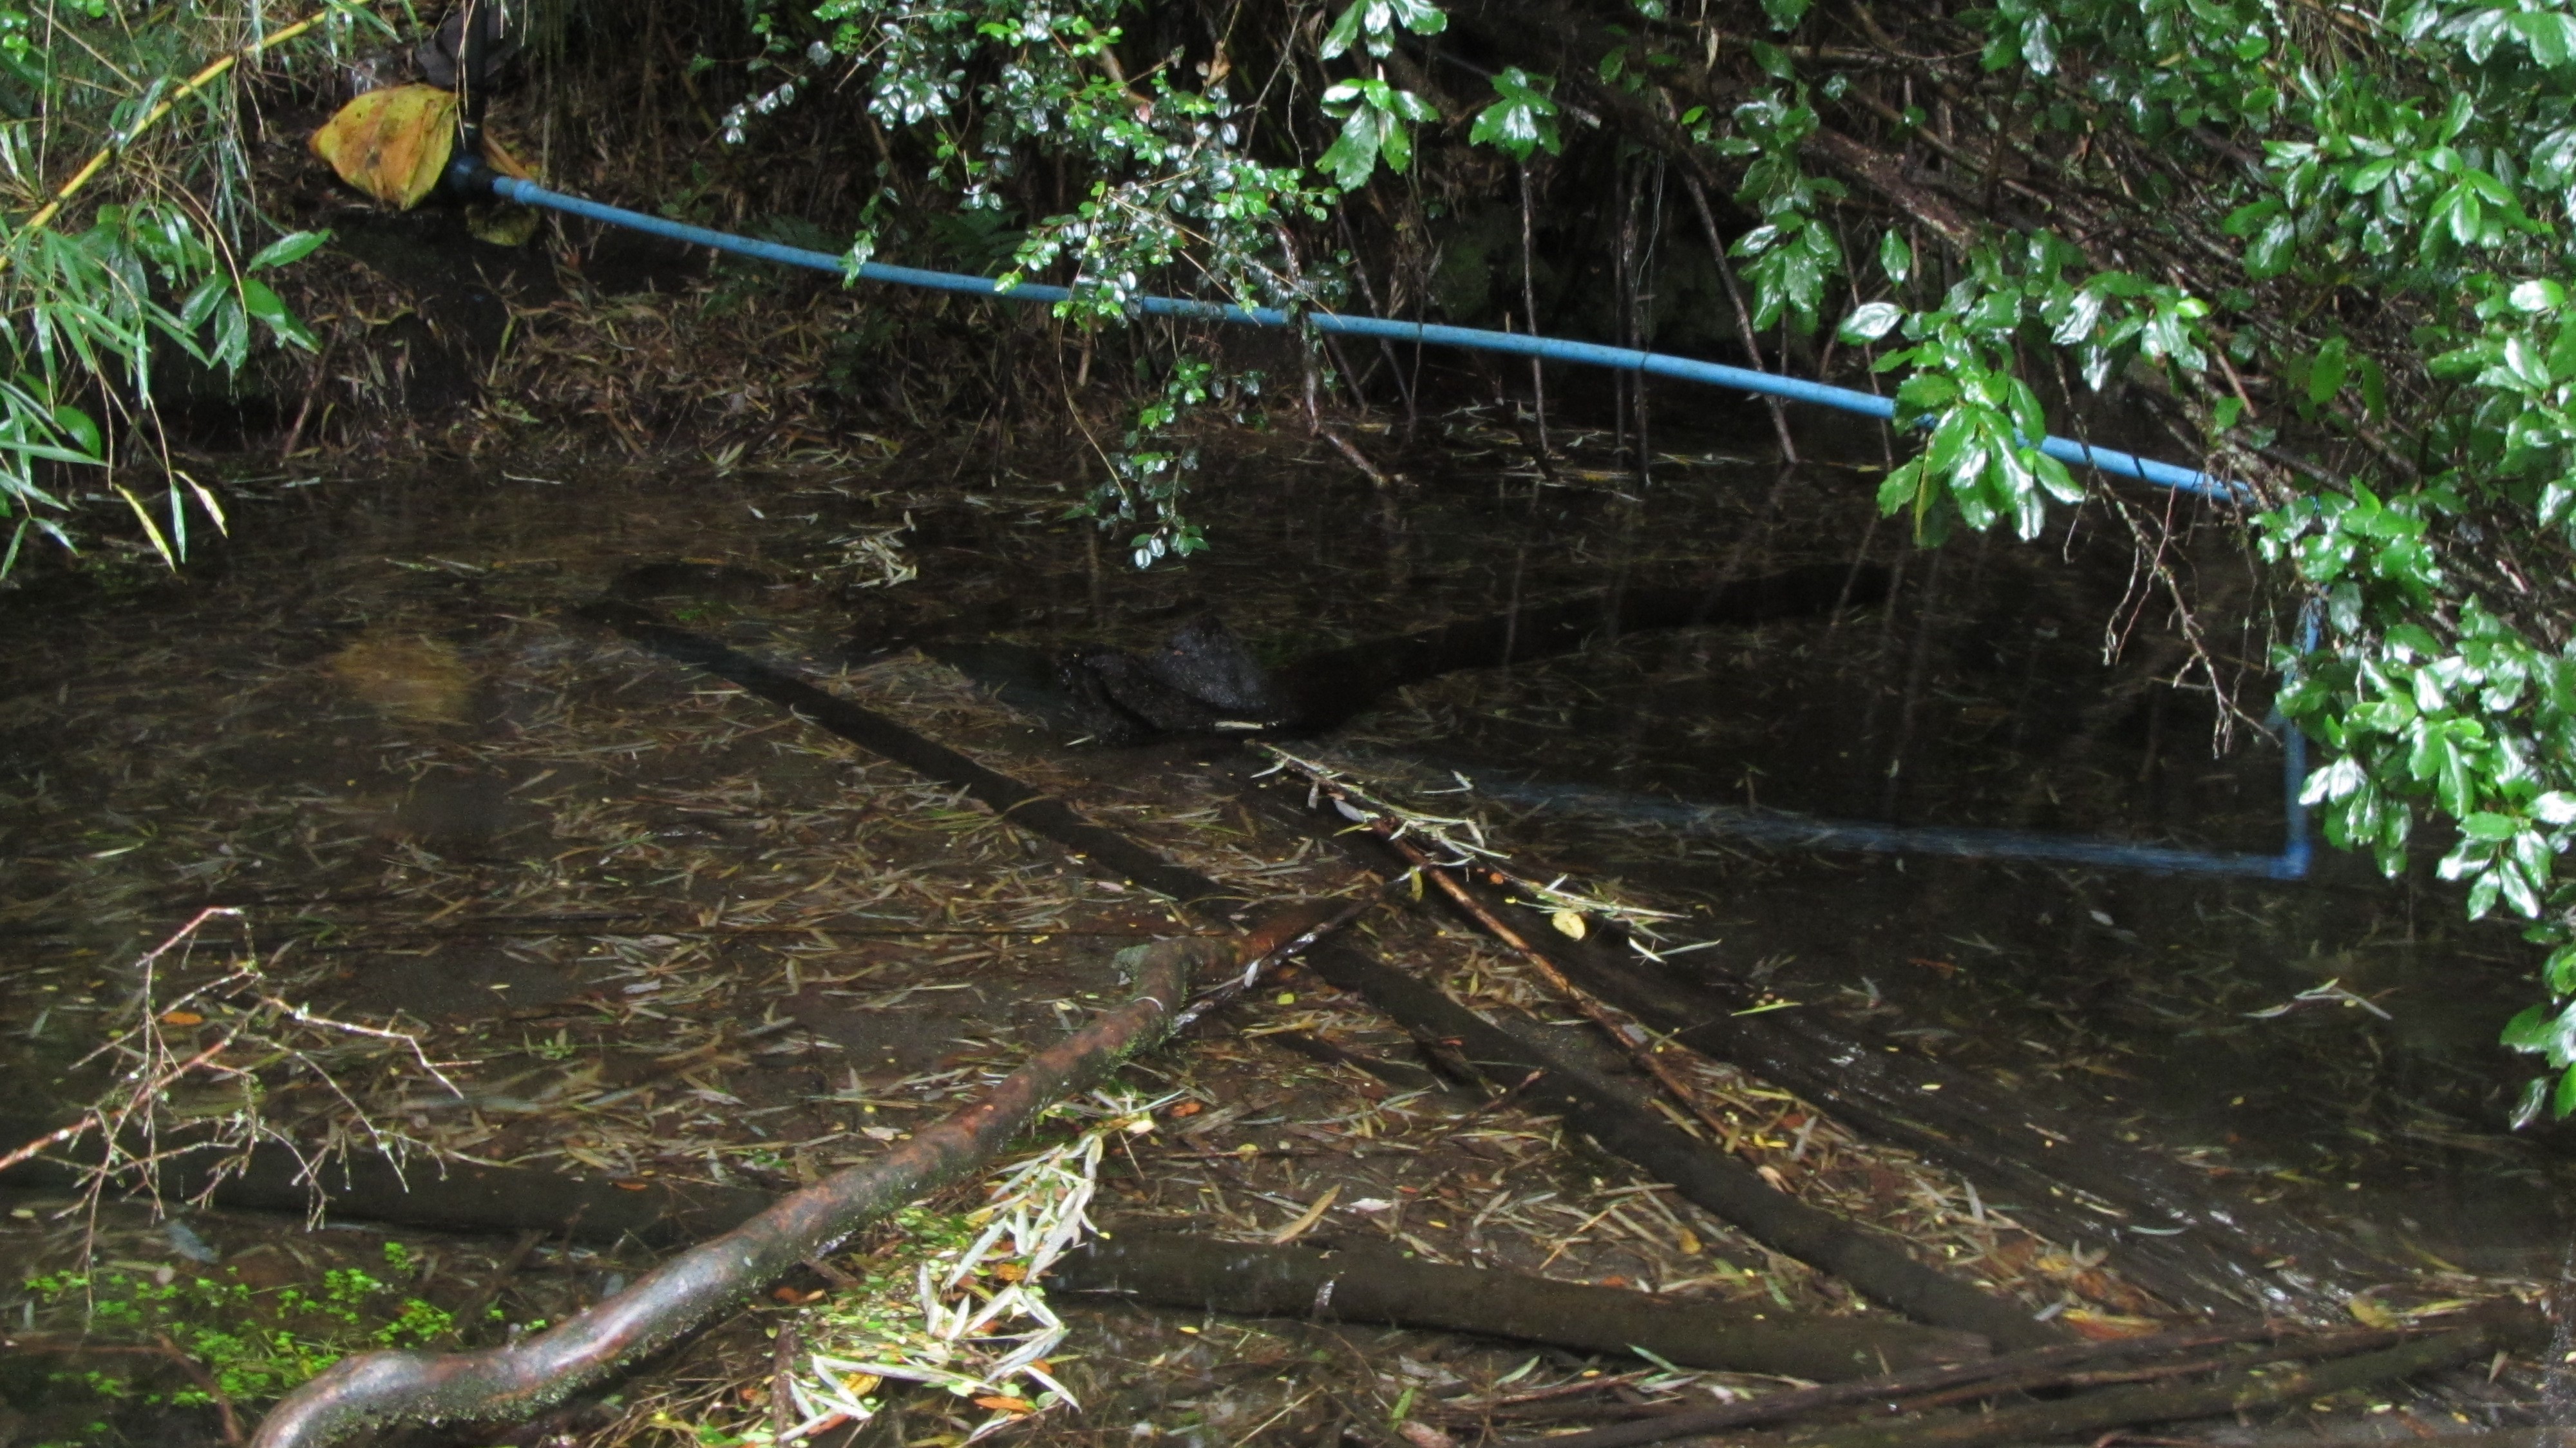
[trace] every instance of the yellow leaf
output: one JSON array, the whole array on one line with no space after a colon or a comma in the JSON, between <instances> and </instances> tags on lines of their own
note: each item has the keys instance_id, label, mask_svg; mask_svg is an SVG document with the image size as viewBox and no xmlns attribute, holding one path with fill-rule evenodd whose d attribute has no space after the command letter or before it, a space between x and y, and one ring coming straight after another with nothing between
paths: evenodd
<instances>
[{"instance_id":1,"label":"yellow leaf","mask_svg":"<svg viewBox=\"0 0 2576 1448\"><path fill-rule=\"evenodd\" d=\"M1551 923L1558 932L1572 939L1581 940L1586 932L1586 922L1580 913L1570 910L1558 910L1551 917Z\"/></svg>"},{"instance_id":2,"label":"yellow leaf","mask_svg":"<svg viewBox=\"0 0 2576 1448\"><path fill-rule=\"evenodd\" d=\"M342 178L382 202L407 210L436 187L454 148L457 98L451 91L415 84L367 92L353 100L311 137L313 153L330 163Z\"/></svg>"},{"instance_id":3,"label":"yellow leaf","mask_svg":"<svg viewBox=\"0 0 2576 1448\"><path fill-rule=\"evenodd\" d=\"M2403 1325L2403 1319L2380 1302L2365 1295L2355 1295L2346 1299L2345 1305L2347 1312L2356 1320L2370 1328L2384 1330L2394 1329Z\"/></svg>"},{"instance_id":4,"label":"yellow leaf","mask_svg":"<svg viewBox=\"0 0 2576 1448\"><path fill-rule=\"evenodd\" d=\"M465 210L469 231L476 239L492 245L508 248L523 246L535 236L539 223L538 213L531 207L495 204L468 206Z\"/></svg>"}]
</instances>

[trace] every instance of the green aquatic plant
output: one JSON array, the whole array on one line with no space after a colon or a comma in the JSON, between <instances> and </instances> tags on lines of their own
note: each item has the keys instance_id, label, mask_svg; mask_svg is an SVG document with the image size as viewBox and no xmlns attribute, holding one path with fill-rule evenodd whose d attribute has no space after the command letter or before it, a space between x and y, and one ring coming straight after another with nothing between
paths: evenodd
<instances>
[{"instance_id":1,"label":"green aquatic plant","mask_svg":"<svg viewBox=\"0 0 2576 1448\"><path fill-rule=\"evenodd\" d=\"M103 1401L134 1401L150 1406L235 1408L274 1401L350 1352L379 1347L417 1347L447 1341L458 1328L451 1314L417 1297L404 1295L385 1278L356 1266L328 1269L315 1292L299 1286L254 1287L233 1267L202 1271L112 1269L38 1274L23 1282L21 1308L29 1322L68 1321L88 1344L161 1346L195 1367L185 1386L153 1387L149 1378L95 1367L59 1369L51 1375L57 1386L75 1387ZM387 1278L414 1275L418 1262L401 1243L387 1242L382 1250Z\"/></svg>"}]
</instances>

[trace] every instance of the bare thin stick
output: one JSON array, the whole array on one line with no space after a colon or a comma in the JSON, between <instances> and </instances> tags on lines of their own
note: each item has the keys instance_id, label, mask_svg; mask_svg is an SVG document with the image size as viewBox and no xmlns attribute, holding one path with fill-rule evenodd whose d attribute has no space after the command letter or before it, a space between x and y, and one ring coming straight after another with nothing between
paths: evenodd
<instances>
[{"instance_id":1,"label":"bare thin stick","mask_svg":"<svg viewBox=\"0 0 2576 1448\"><path fill-rule=\"evenodd\" d=\"M1727 259L1725 245L1700 182L1685 171L1684 182L1702 224L1715 269L1731 301L1738 325L1739 339L1748 351L1748 366L1759 369L1762 364L1758 340L1735 274ZM1782 402L1774 397L1766 400L1785 461L1794 464L1799 461Z\"/></svg>"},{"instance_id":2,"label":"bare thin stick","mask_svg":"<svg viewBox=\"0 0 2576 1448\"><path fill-rule=\"evenodd\" d=\"M216 58L170 92L168 96L94 155L19 229L20 236L46 228L82 190L140 135L168 115L178 103L225 74L245 59L252 59L319 26L333 12L327 8L294 23L241 50ZM10 265L11 255L0 252L0 271Z\"/></svg>"}]
</instances>

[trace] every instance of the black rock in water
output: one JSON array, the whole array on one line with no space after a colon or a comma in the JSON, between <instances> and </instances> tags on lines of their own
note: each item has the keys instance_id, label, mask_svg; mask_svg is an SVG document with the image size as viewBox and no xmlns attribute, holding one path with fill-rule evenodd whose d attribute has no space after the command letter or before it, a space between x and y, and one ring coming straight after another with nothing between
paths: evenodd
<instances>
[{"instance_id":1,"label":"black rock in water","mask_svg":"<svg viewBox=\"0 0 2576 1448\"><path fill-rule=\"evenodd\" d=\"M1162 736L1250 731L1274 727L1285 721L1285 711L1269 676L1220 619L1209 613L1186 622L1156 648L1139 654L1092 646L1064 657L1059 672L1086 726L1107 743L1131 743Z\"/></svg>"}]
</instances>

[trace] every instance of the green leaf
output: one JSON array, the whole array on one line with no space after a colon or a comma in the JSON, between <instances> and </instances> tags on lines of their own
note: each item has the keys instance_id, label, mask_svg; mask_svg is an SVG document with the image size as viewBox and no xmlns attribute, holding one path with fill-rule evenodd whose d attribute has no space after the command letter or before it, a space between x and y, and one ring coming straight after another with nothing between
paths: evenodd
<instances>
[{"instance_id":1,"label":"green leaf","mask_svg":"<svg viewBox=\"0 0 2576 1448\"><path fill-rule=\"evenodd\" d=\"M247 277L242 283L243 304L251 316L273 325L283 318L292 317L283 299L264 283Z\"/></svg>"},{"instance_id":2,"label":"green leaf","mask_svg":"<svg viewBox=\"0 0 2576 1448\"><path fill-rule=\"evenodd\" d=\"M244 271L258 271L287 265L300 260L333 238L330 230L294 232L280 238L257 253L245 266Z\"/></svg>"},{"instance_id":3,"label":"green leaf","mask_svg":"<svg viewBox=\"0 0 2576 1448\"><path fill-rule=\"evenodd\" d=\"M1948 377L1937 373L1919 372L1905 378L1897 389L1896 400L1900 418L1913 418L1937 413L1948 407L1959 395L1957 384Z\"/></svg>"},{"instance_id":4,"label":"green leaf","mask_svg":"<svg viewBox=\"0 0 2576 1448\"><path fill-rule=\"evenodd\" d=\"M56 428L82 452L94 458L98 455L103 442L103 434L97 422L85 411L69 404L61 404L51 408L51 416Z\"/></svg>"},{"instance_id":5,"label":"green leaf","mask_svg":"<svg viewBox=\"0 0 2576 1448\"><path fill-rule=\"evenodd\" d=\"M2531 279L2517 284L2509 294L2509 302L2516 310L2526 313L2538 313L2555 311L2564 303L2565 293L2560 284L2544 279Z\"/></svg>"},{"instance_id":6,"label":"green leaf","mask_svg":"<svg viewBox=\"0 0 2576 1448\"><path fill-rule=\"evenodd\" d=\"M2519 1131L2537 1120L2548 1100L2549 1077L2539 1077L2527 1082L2516 1106L2509 1118L2510 1129Z\"/></svg>"},{"instance_id":7,"label":"green leaf","mask_svg":"<svg viewBox=\"0 0 2576 1448\"><path fill-rule=\"evenodd\" d=\"M1498 99L1477 116L1470 131L1471 144L1491 144L1525 162L1537 148L1558 155L1562 147L1556 124L1557 107L1547 92L1550 82L1534 79L1517 67L1509 67L1494 77L1491 83Z\"/></svg>"},{"instance_id":8,"label":"green leaf","mask_svg":"<svg viewBox=\"0 0 2576 1448\"><path fill-rule=\"evenodd\" d=\"M2044 12L2030 14L2023 24L2021 34L2021 54L2025 63L2033 73L2044 77L2052 74L2056 68L2056 38L2052 25Z\"/></svg>"},{"instance_id":9,"label":"green leaf","mask_svg":"<svg viewBox=\"0 0 2576 1448\"><path fill-rule=\"evenodd\" d=\"M2523 42L2533 61L2546 68L2560 67L2576 57L2576 19L2562 13L2534 12L2513 14L2506 22Z\"/></svg>"},{"instance_id":10,"label":"green leaf","mask_svg":"<svg viewBox=\"0 0 2576 1448\"><path fill-rule=\"evenodd\" d=\"M1365 9L1373 0L1353 0L1337 18L1320 43L1318 53L1322 59L1334 59L1345 53L1361 36Z\"/></svg>"},{"instance_id":11,"label":"green leaf","mask_svg":"<svg viewBox=\"0 0 2576 1448\"><path fill-rule=\"evenodd\" d=\"M1918 459L1908 461L1890 472L1878 488L1877 501L1881 514L1888 515L1915 504L1922 489L1922 464Z\"/></svg>"},{"instance_id":12,"label":"green leaf","mask_svg":"<svg viewBox=\"0 0 2576 1448\"><path fill-rule=\"evenodd\" d=\"M2464 184L2452 187L2437 205L2453 239L2464 246L2476 243L2484 233L2484 206L2473 190Z\"/></svg>"},{"instance_id":13,"label":"green leaf","mask_svg":"<svg viewBox=\"0 0 2576 1448\"><path fill-rule=\"evenodd\" d=\"M2352 359L2342 336L2327 338L2325 345L2317 349L2316 360L2308 364L2308 400L2320 407L2334 400L2334 395L2343 390L2344 374L2352 368Z\"/></svg>"},{"instance_id":14,"label":"green leaf","mask_svg":"<svg viewBox=\"0 0 2576 1448\"><path fill-rule=\"evenodd\" d=\"M1877 341L1895 327L1905 316L1904 309L1891 302L1878 301L1864 304L1848 316L1838 330L1838 337L1846 343L1856 345Z\"/></svg>"},{"instance_id":15,"label":"green leaf","mask_svg":"<svg viewBox=\"0 0 2576 1448\"><path fill-rule=\"evenodd\" d=\"M2473 812L2461 821L2461 829L2469 838L2482 841L2499 842L2512 838L2519 830L2517 822L2509 816L2491 812Z\"/></svg>"},{"instance_id":16,"label":"green leaf","mask_svg":"<svg viewBox=\"0 0 2576 1448\"><path fill-rule=\"evenodd\" d=\"M2040 486L2053 498L2061 503L2072 505L2083 503L2085 496L2084 489L2073 477L2064 463L2043 453L2034 452L2031 459L2031 469Z\"/></svg>"},{"instance_id":17,"label":"green leaf","mask_svg":"<svg viewBox=\"0 0 2576 1448\"><path fill-rule=\"evenodd\" d=\"M2482 919L2492 912L2501 892L2502 883L2496 870L2490 870L2481 874L2472 882L2467 901L2467 914L2472 919Z\"/></svg>"},{"instance_id":18,"label":"green leaf","mask_svg":"<svg viewBox=\"0 0 2576 1448\"><path fill-rule=\"evenodd\" d=\"M2544 981L2550 991L2558 995L2576 994L2576 942L2557 947L2549 956L2544 967Z\"/></svg>"},{"instance_id":19,"label":"green leaf","mask_svg":"<svg viewBox=\"0 0 2576 1448\"><path fill-rule=\"evenodd\" d=\"M1892 229L1884 234L1878 248L1878 260L1884 273L1892 284L1902 286L1912 274L1914 257L1911 245L1901 233Z\"/></svg>"}]
</instances>

